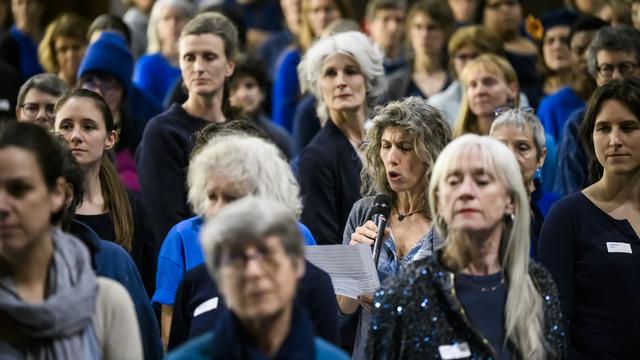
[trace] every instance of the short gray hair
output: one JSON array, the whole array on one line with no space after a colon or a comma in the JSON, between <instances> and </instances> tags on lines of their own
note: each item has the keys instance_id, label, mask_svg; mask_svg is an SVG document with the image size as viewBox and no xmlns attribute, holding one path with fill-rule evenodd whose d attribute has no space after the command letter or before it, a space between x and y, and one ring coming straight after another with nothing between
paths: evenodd
<instances>
[{"instance_id":1,"label":"short gray hair","mask_svg":"<svg viewBox=\"0 0 640 360\"><path fill-rule=\"evenodd\" d=\"M221 254L224 248L241 246L262 241L266 237L275 235L279 238L285 252L292 260L295 265L297 260L304 257L304 251L303 238L295 218L287 208L280 203L269 199L253 196L249 196L230 204L221 210L215 217L208 219L200 234L200 238L209 272L216 280L219 271Z\"/></svg>"},{"instance_id":2,"label":"short gray hair","mask_svg":"<svg viewBox=\"0 0 640 360\"><path fill-rule=\"evenodd\" d=\"M611 51L630 52L634 54L636 62L640 62L640 33L632 27L624 24L613 27L609 26L601 28L597 31L587 50L585 55L589 72L594 79L597 74L597 54L601 51Z\"/></svg>"},{"instance_id":3,"label":"short gray hair","mask_svg":"<svg viewBox=\"0 0 640 360\"><path fill-rule=\"evenodd\" d=\"M198 15L186 24L181 33L180 38L191 35L201 35L208 34L215 35L221 38L224 45L224 52L227 60L231 60L233 55L237 49L239 44L237 28L235 26L228 18L221 14L213 12L206 12Z\"/></svg>"},{"instance_id":4,"label":"short gray hair","mask_svg":"<svg viewBox=\"0 0 640 360\"><path fill-rule=\"evenodd\" d=\"M522 111L518 109L512 109L500 114L491 125L490 133L491 137L497 129L507 126L512 126L519 130L525 130L527 127L531 129L533 134L533 139L537 152L537 158L540 159L542 152L546 147L546 140L544 128L539 119L535 114Z\"/></svg>"},{"instance_id":5,"label":"short gray hair","mask_svg":"<svg viewBox=\"0 0 640 360\"><path fill-rule=\"evenodd\" d=\"M157 0L154 4L151 11L147 28L147 53L152 54L161 51L161 40L158 36L158 24L160 20L160 14L163 7L170 7L179 9L184 13L186 20L190 20L196 13L196 7L191 1L185 0Z\"/></svg>"},{"instance_id":6,"label":"short gray hair","mask_svg":"<svg viewBox=\"0 0 640 360\"><path fill-rule=\"evenodd\" d=\"M48 73L34 75L30 78L20 87L17 99L17 106L23 105L27 94L32 88L34 88L40 91L57 97L61 96L68 91L67 85L56 75Z\"/></svg>"},{"instance_id":7,"label":"short gray hair","mask_svg":"<svg viewBox=\"0 0 640 360\"><path fill-rule=\"evenodd\" d=\"M221 173L227 178L246 185L250 194L271 199L282 204L297 218L301 214L302 206L299 194L299 187L291 168L277 147L266 140L252 136L237 134L213 136L207 143L192 159L189 165L187 180L189 189L188 194L188 200L196 214L204 214L207 207L208 199L206 191L206 183L212 173Z\"/></svg>"},{"instance_id":8,"label":"short gray hair","mask_svg":"<svg viewBox=\"0 0 640 360\"><path fill-rule=\"evenodd\" d=\"M329 117L327 108L319 88L319 81L324 63L330 55L341 54L351 57L358 65L366 80L366 101L367 109L370 110L377 105L379 98L386 93L386 82L383 64L383 53L367 36L360 32L350 31L333 35L319 40L307 50L298 67L298 74L302 92L309 91L317 98L317 113L322 122L326 122Z\"/></svg>"}]
</instances>

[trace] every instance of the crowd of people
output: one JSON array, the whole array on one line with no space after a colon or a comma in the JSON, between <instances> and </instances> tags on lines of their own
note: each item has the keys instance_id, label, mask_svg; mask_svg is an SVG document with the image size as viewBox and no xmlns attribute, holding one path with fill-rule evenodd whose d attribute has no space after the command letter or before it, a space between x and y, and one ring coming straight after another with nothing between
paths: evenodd
<instances>
[{"instance_id":1,"label":"crowd of people","mask_svg":"<svg viewBox=\"0 0 640 360\"><path fill-rule=\"evenodd\" d=\"M0 0L0 358L15 359L525 359L638 359L635 340L640 337L640 76L640 0L569 0L544 14L526 15L523 0L256 0L250 1L134 0L122 17L106 13L93 19L67 12L44 24L47 2L43 0ZM305 246L379 247L375 265L381 285L375 293L337 296L330 274L305 258ZM376 213L381 193L391 200L382 226Z\"/></svg>"}]
</instances>

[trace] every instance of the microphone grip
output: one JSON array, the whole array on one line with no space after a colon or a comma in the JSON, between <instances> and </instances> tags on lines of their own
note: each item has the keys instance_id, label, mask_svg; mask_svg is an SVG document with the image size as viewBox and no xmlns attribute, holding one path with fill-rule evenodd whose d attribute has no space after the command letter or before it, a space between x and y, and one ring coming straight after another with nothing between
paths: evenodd
<instances>
[{"instance_id":1,"label":"microphone grip","mask_svg":"<svg viewBox=\"0 0 640 360\"><path fill-rule=\"evenodd\" d=\"M373 216L373 220L377 227L377 233L376 238L374 244L373 252L373 256L374 264L377 269L382 243L384 239L384 234L387 222L386 216L379 214Z\"/></svg>"}]
</instances>

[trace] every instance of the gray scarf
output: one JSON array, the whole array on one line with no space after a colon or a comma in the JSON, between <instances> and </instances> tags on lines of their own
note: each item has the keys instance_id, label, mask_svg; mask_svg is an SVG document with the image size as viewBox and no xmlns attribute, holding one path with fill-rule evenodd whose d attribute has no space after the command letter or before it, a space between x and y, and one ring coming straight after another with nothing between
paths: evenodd
<instances>
[{"instance_id":1,"label":"gray scarf","mask_svg":"<svg viewBox=\"0 0 640 360\"><path fill-rule=\"evenodd\" d=\"M93 325L98 286L97 280L90 263L90 258L86 248L80 241L70 235L55 229L51 232L54 243L54 256L48 275L48 295L44 302L37 304L27 304L20 299L10 277L0 277L0 315L9 320L13 330L3 331L11 339L7 341L7 337L0 336L0 358L21 359L101 359L101 348L98 342Z\"/></svg>"}]
</instances>

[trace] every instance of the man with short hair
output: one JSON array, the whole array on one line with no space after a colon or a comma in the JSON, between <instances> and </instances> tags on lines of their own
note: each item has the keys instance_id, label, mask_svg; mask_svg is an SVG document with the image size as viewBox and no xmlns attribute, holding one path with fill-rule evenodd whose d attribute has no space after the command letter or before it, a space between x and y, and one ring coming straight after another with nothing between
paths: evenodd
<instances>
[{"instance_id":1,"label":"man with short hair","mask_svg":"<svg viewBox=\"0 0 640 360\"><path fill-rule=\"evenodd\" d=\"M68 89L65 83L54 74L45 73L32 76L20 87L18 94L16 110L16 117L18 121L35 123L42 126L48 130L53 129L54 113L54 107L58 98L65 93Z\"/></svg>"},{"instance_id":2,"label":"man with short hair","mask_svg":"<svg viewBox=\"0 0 640 360\"><path fill-rule=\"evenodd\" d=\"M296 359L349 359L346 354L326 341L314 336L312 324L303 308L294 301L298 280L304 275L305 265L303 242L294 215L281 204L264 199L248 196L225 207L214 217L210 219L201 232L201 240L207 266L230 310L223 314L212 331L190 341L170 354L168 359L251 359L255 358Z\"/></svg>"},{"instance_id":3,"label":"man with short hair","mask_svg":"<svg viewBox=\"0 0 640 360\"><path fill-rule=\"evenodd\" d=\"M633 28L627 25L621 25L614 27L606 27L599 29L585 53L589 73L595 80L598 87L614 79L640 76L640 34ZM558 170L554 190L562 194L568 194L579 191L588 186L588 158L579 138L578 129L582 122L586 108L576 110L571 114L564 127L557 154L558 162Z\"/></svg>"},{"instance_id":4,"label":"man with short hair","mask_svg":"<svg viewBox=\"0 0 640 360\"><path fill-rule=\"evenodd\" d=\"M373 0L368 3L366 10L366 27L374 43L382 49L385 55L384 62L385 73L389 74L398 69L407 65L404 53L404 23L406 8L406 2L403 0Z\"/></svg>"},{"instance_id":5,"label":"man with short hair","mask_svg":"<svg viewBox=\"0 0 640 360\"><path fill-rule=\"evenodd\" d=\"M187 204L186 172L190 153L194 145L192 135L210 123L226 122L222 107L225 80L235 71L232 56L237 47L238 41L237 29L225 16L215 13L204 13L192 19L184 28L179 39L179 63L185 88L188 93L188 99L182 104L174 104L165 112L153 118L146 126L138 152L138 169L143 199L149 215L156 238L162 240L172 226L184 219L191 217L192 213Z\"/></svg>"}]
</instances>

